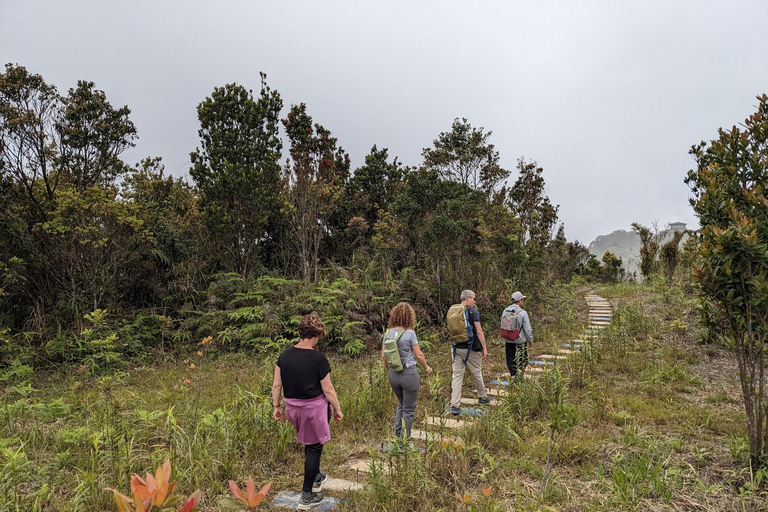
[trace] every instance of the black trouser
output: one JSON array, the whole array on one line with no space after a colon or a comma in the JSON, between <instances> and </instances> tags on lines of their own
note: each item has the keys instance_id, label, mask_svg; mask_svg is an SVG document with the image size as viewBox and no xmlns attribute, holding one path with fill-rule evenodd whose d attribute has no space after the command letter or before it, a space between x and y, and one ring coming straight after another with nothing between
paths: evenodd
<instances>
[{"instance_id":1,"label":"black trouser","mask_svg":"<svg viewBox=\"0 0 768 512\"><path fill-rule=\"evenodd\" d=\"M519 370L521 374L528 365L529 360L528 357L528 352L527 343L518 344L512 343L505 343L505 347L506 363L511 376L511 377L515 378Z\"/></svg>"},{"instance_id":2,"label":"black trouser","mask_svg":"<svg viewBox=\"0 0 768 512\"><path fill-rule=\"evenodd\" d=\"M304 479L302 490L304 492L311 492L315 478L319 472L320 466L320 460L323 449L323 444L319 443L309 445L305 445L305 452Z\"/></svg>"}]
</instances>

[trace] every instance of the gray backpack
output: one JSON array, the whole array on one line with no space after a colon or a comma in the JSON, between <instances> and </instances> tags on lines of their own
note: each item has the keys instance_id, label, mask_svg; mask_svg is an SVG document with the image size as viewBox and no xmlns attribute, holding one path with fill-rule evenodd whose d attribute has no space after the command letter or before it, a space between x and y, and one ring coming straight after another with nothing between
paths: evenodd
<instances>
[{"instance_id":1,"label":"gray backpack","mask_svg":"<svg viewBox=\"0 0 768 512\"><path fill-rule=\"evenodd\" d=\"M501 338L508 341L514 341L518 339L520 335L520 327L517 321L520 309L518 308L507 307L502 313L499 333Z\"/></svg>"}]
</instances>

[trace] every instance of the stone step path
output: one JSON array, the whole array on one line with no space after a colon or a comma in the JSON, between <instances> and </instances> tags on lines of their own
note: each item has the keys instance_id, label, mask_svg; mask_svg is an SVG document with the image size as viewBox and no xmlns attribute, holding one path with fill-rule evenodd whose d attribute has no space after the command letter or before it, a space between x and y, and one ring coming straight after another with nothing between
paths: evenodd
<instances>
[{"instance_id":1,"label":"stone step path","mask_svg":"<svg viewBox=\"0 0 768 512\"><path fill-rule=\"evenodd\" d=\"M492 399L489 405L479 405L476 397L462 397L460 401L462 414L458 416L443 415L429 416L425 419L422 428L413 428L411 432L412 439L428 443L463 443L459 437L450 437L448 433L456 432L472 424L475 418L484 415L488 407L493 407L510 392L510 382L498 376L488 384L487 394ZM612 317L612 307L607 299L591 294L584 297L588 305L589 322L581 338L559 344L553 353L544 353L532 357L522 377L526 379L535 378L562 362L599 336L601 330L610 325ZM330 477L323 485L323 490L347 492L361 490L363 486L357 482ZM351 458L340 467L355 474L358 478L371 472L372 459ZM276 508L297 509L300 493L283 492L273 501ZM333 510L341 500L331 497L325 497L321 503L314 506L313 510ZM386 474L389 469L387 464L380 464L378 468ZM421 448L410 448L418 452ZM392 448L381 446L386 450Z\"/></svg>"},{"instance_id":2,"label":"stone step path","mask_svg":"<svg viewBox=\"0 0 768 512\"><path fill-rule=\"evenodd\" d=\"M274 508L282 508L286 509L297 510L299 505L299 501L301 497L301 493L295 492L281 492L276 498L273 503ZM322 501L312 506L311 510L316 510L323 511L336 509L338 503L344 501L333 497L325 496Z\"/></svg>"}]
</instances>

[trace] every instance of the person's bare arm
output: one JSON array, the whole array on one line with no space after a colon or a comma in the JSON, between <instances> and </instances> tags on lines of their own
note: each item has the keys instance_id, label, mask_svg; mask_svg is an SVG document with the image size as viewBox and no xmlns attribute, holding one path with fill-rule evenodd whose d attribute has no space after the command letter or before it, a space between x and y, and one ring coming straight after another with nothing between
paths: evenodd
<instances>
[{"instance_id":1,"label":"person's bare arm","mask_svg":"<svg viewBox=\"0 0 768 512\"><path fill-rule=\"evenodd\" d=\"M272 389L273 417L278 421L283 421L285 418L283 409L281 403L282 382L281 375L281 371L279 366L276 366L275 369Z\"/></svg>"},{"instance_id":2,"label":"person's bare arm","mask_svg":"<svg viewBox=\"0 0 768 512\"><path fill-rule=\"evenodd\" d=\"M475 321L474 324L478 339L480 340L482 347L482 358L484 358L488 355L488 351L483 330L479 321Z\"/></svg>"},{"instance_id":3,"label":"person's bare arm","mask_svg":"<svg viewBox=\"0 0 768 512\"><path fill-rule=\"evenodd\" d=\"M431 367L427 363L425 357L423 353L418 345L413 345L412 348L414 355L418 362L422 364L426 371L428 375L432 375L433 371Z\"/></svg>"},{"instance_id":4,"label":"person's bare arm","mask_svg":"<svg viewBox=\"0 0 768 512\"><path fill-rule=\"evenodd\" d=\"M339 422L343 417L343 416L335 389L331 381L330 372L320 382L323 393L331 405L334 417Z\"/></svg>"}]
</instances>

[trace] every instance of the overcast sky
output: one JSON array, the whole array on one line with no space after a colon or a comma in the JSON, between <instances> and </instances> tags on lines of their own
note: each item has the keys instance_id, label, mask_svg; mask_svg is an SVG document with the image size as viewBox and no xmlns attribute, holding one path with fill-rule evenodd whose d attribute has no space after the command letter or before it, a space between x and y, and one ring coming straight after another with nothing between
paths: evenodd
<instances>
[{"instance_id":1,"label":"overcast sky","mask_svg":"<svg viewBox=\"0 0 768 512\"><path fill-rule=\"evenodd\" d=\"M565 0L561 1L302 1L79 1L0 0L0 60L25 66L65 92L80 79L94 81L115 107L128 105L139 135L136 148L123 155L131 163L147 156L161 156L169 173L188 176L189 154L199 144L196 106L217 87L234 81L258 92L260 70L268 74L268 84L281 93L286 109L303 101L314 120L333 132L358 168L374 144L408 165L419 166L422 151L459 116L494 133L490 139L500 153L502 166L515 172L516 159L536 160L543 169L550 199L556 204L568 238L588 243L598 235L629 228L632 221L663 226L676 220L696 225L683 177L694 164L687 150L699 141L716 137L718 127L731 127L755 111L756 95L768 92L768 1L649 0L638 2Z\"/></svg>"}]
</instances>

